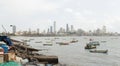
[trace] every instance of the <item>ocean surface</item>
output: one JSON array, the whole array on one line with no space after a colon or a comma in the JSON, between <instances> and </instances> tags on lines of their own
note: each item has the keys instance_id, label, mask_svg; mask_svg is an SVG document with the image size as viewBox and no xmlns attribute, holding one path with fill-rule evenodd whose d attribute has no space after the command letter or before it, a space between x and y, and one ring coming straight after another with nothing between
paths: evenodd
<instances>
[{"instance_id":1,"label":"ocean surface","mask_svg":"<svg viewBox=\"0 0 120 66\"><path fill-rule=\"evenodd\" d=\"M120 66L120 37L118 36L107 37L103 36L99 37L93 36L89 36L73 37L24 37L18 36L20 37L10 37L18 40L31 40L27 42L31 47L39 49L43 49L43 50L38 52L41 54L48 55L54 55L58 56L59 60L59 63L64 66ZM89 50L84 49L84 48L86 44L87 43L88 43L90 39L93 39L94 41L98 41L100 42L100 46L97 46L97 49L101 49L106 50L107 48L108 52L108 53L104 54L106 53L93 53L89 52ZM56 43L61 42L63 42L68 43L70 44L68 45L60 45L55 43L58 42ZM75 43L69 43L69 42L73 40L74 39L79 41ZM51 44L53 45L51 46L45 46L42 44L48 44L46 43Z\"/></svg>"}]
</instances>

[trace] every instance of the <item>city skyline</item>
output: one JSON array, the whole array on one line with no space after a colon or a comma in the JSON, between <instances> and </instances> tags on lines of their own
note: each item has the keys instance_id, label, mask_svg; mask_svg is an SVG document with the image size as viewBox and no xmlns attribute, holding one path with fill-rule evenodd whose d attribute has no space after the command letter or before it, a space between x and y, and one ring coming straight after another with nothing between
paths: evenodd
<instances>
[{"instance_id":1,"label":"city skyline","mask_svg":"<svg viewBox=\"0 0 120 66\"><path fill-rule=\"evenodd\" d=\"M108 30L107 27L108 26L103 25L99 27L97 27L93 29L86 30L83 28L79 28L75 29L74 25L66 23L63 27L58 27L57 25L56 27L57 23L56 21L52 21L54 22L48 26L47 27L46 29L36 28L35 29L29 28L23 30L19 30L17 26L15 25L11 25L8 27L12 30L10 31L9 31L2 25L1 29L3 30L0 32L0 33L5 32L6 32L6 29L8 33L12 33L15 34L16 32L20 32L25 31L30 32L31 31L39 33L37 32L42 33L42 32L51 33L56 33L60 31L61 29L65 31L65 32L69 32L69 31L73 32L79 30L80 29L86 32L93 31L94 32L96 30L100 29L104 30L104 32L112 33L116 33L116 32L113 32ZM57 29L55 28L57 27ZM118 33L119 33L118 31L117 34ZM4 28L3 29L3 27L4 27Z\"/></svg>"},{"instance_id":2,"label":"city skyline","mask_svg":"<svg viewBox=\"0 0 120 66\"><path fill-rule=\"evenodd\" d=\"M60 29L56 30L57 25L56 27L57 24L55 20L52 25L48 26L48 28L43 30L44 31L39 31L42 29L38 28L34 30L30 30L32 29L30 28L26 30L17 30L16 26L14 25L10 25L11 28L12 26L12 32L7 32L3 25L2 24L2 29L3 27L4 31L0 33L2 35L10 35L25 36L120 36L120 33L116 32L110 32L108 31L106 26L104 25L101 27L95 29L91 29L87 31L85 31L85 30L81 28L77 29L74 29L74 25L66 24L66 26L64 27L60 27L58 28Z\"/></svg>"},{"instance_id":3,"label":"city skyline","mask_svg":"<svg viewBox=\"0 0 120 66\"><path fill-rule=\"evenodd\" d=\"M31 30L36 30L37 28L41 29L38 31L43 31L45 28L45 30L51 26L52 24L53 26L53 22L56 21L56 29L54 30L59 30L60 27L66 27L66 24L73 25L74 25L74 29L76 30L80 28L86 31L93 30L94 30L103 26L104 24L107 28L108 32L120 32L119 27L120 29L120 11L119 6L120 6L119 2L120 2L119 0L109 1L111 0L102 0L98 1L94 0L62 0L58 1L52 0L53 1L45 0L11 0L13 1L6 0L8 1L1 0L0 3L0 24L4 26L7 30L7 31L12 32L12 27L10 27L10 25L14 25L16 26L18 31L21 30L29 30L27 29L31 28ZM0 32L4 31L1 26L0 31Z\"/></svg>"},{"instance_id":4,"label":"city skyline","mask_svg":"<svg viewBox=\"0 0 120 66\"><path fill-rule=\"evenodd\" d=\"M120 36L120 33L116 32L108 32L106 28L108 27L104 26L100 27L102 28L97 28L94 30L84 31L86 30L80 29L75 30L73 25L66 24L66 27L60 27L58 31L54 29L56 29L56 23L54 20L53 26L51 26L47 29L40 32L40 29L38 28L35 30L31 30L31 28L30 28L26 31L16 31L16 26L13 25L13 31L11 34L9 31L8 35L12 35L25 36ZM4 32L1 34L6 34Z\"/></svg>"}]
</instances>

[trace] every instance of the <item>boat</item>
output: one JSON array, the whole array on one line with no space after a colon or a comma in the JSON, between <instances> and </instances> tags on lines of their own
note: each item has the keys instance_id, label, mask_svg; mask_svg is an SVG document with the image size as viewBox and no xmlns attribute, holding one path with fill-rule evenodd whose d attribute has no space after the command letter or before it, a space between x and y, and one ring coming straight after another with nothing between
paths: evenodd
<instances>
[{"instance_id":1,"label":"boat","mask_svg":"<svg viewBox=\"0 0 120 66\"><path fill-rule=\"evenodd\" d=\"M107 50L90 50L90 52L95 53L107 53L109 51Z\"/></svg>"},{"instance_id":2,"label":"boat","mask_svg":"<svg viewBox=\"0 0 120 66\"><path fill-rule=\"evenodd\" d=\"M79 41L77 40L74 40L70 41L70 43L75 43Z\"/></svg>"},{"instance_id":3,"label":"boat","mask_svg":"<svg viewBox=\"0 0 120 66\"><path fill-rule=\"evenodd\" d=\"M32 38L28 40L30 40L30 41L35 39Z\"/></svg>"},{"instance_id":4,"label":"boat","mask_svg":"<svg viewBox=\"0 0 120 66\"><path fill-rule=\"evenodd\" d=\"M23 42L30 42L30 39L22 39Z\"/></svg>"},{"instance_id":5,"label":"boat","mask_svg":"<svg viewBox=\"0 0 120 66\"><path fill-rule=\"evenodd\" d=\"M99 46L101 44L97 41L92 41L86 44L97 46Z\"/></svg>"},{"instance_id":6,"label":"boat","mask_svg":"<svg viewBox=\"0 0 120 66\"><path fill-rule=\"evenodd\" d=\"M106 43L108 41L101 41L101 43Z\"/></svg>"},{"instance_id":7,"label":"boat","mask_svg":"<svg viewBox=\"0 0 120 66\"><path fill-rule=\"evenodd\" d=\"M47 43L43 44L43 46L50 46L54 45L50 43Z\"/></svg>"},{"instance_id":8,"label":"boat","mask_svg":"<svg viewBox=\"0 0 120 66\"><path fill-rule=\"evenodd\" d=\"M97 46L87 44L85 47L85 49L95 49L96 47Z\"/></svg>"},{"instance_id":9,"label":"boat","mask_svg":"<svg viewBox=\"0 0 120 66\"><path fill-rule=\"evenodd\" d=\"M37 41L34 43L42 43L42 41Z\"/></svg>"},{"instance_id":10,"label":"boat","mask_svg":"<svg viewBox=\"0 0 120 66\"><path fill-rule=\"evenodd\" d=\"M56 44L60 44L62 42L56 42Z\"/></svg>"},{"instance_id":11,"label":"boat","mask_svg":"<svg viewBox=\"0 0 120 66\"><path fill-rule=\"evenodd\" d=\"M67 42L63 42L59 43L59 45L69 45L69 43Z\"/></svg>"},{"instance_id":12,"label":"boat","mask_svg":"<svg viewBox=\"0 0 120 66\"><path fill-rule=\"evenodd\" d=\"M55 38L53 39L60 39L57 37Z\"/></svg>"}]
</instances>

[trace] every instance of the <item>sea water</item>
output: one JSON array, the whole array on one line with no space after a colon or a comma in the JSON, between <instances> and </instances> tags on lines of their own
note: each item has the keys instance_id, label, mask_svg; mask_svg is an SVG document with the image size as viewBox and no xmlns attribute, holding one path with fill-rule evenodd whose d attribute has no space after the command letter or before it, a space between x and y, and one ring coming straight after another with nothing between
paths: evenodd
<instances>
[{"instance_id":1,"label":"sea water","mask_svg":"<svg viewBox=\"0 0 120 66\"><path fill-rule=\"evenodd\" d=\"M39 49L43 49L43 51L39 51L40 54L50 55L54 55L58 56L59 60L59 66L120 66L120 37L118 36L82 36L76 37L70 36L72 37L68 36L70 37L12 37L12 38L20 40L23 39L35 39L28 42L27 42L31 47ZM94 41L98 41L100 42L100 46L97 46L97 49L103 49L108 50L108 53L107 54L99 53L90 53L89 50L85 50L84 48L87 42L88 44L89 40L89 39L93 39ZM69 42L73 39L75 39L79 41L75 43L69 43L69 45L60 45L55 43L58 42ZM42 44L45 42L49 42L47 41L51 41L53 45L51 46L45 46ZM38 41L42 41L43 43L35 43Z\"/></svg>"}]
</instances>

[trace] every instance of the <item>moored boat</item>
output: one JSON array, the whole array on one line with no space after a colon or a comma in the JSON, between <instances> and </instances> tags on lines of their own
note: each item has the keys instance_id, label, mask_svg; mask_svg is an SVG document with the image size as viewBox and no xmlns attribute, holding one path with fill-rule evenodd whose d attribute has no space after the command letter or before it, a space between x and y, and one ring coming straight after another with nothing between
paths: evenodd
<instances>
[{"instance_id":1,"label":"moored boat","mask_svg":"<svg viewBox=\"0 0 120 66\"><path fill-rule=\"evenodd\" d=\"M42 41L37 41L34 43L42 43Z\"/></svg>"},{"instance_id":2,"label":"moored boat","mask_svg":"<svg viewBox=\"0 0 120 66\"><path fill-rule=\"evenodd\" d=\"M97 46L87 44L85 47L85 49L95 49L96 47Z\"/></svg>"},{"instance_id":3,"label":"moored boat","mask_svg":"<svg viewBox=\"0 0 120 66\"><path fill-rule=\"evenodd\" d=\"M75 43L79 41L77 40L74 40L70 41L70 43Z\"/></svg>"},{"instance_id":4,"label":"moored boat","mask_svg":"<svg viewBox=\"0 0 120 66\"><path fill-rule=\"evenodd\" d=\"M99 46L101 44L97 41L92 41L88 43L88 44L96 46Z\"/></svg>"},{"instance_id":5,"label":"moored boat","mask_svg":"<svg viewBox=\"0 0 120 66\"><path fill-rule=\"evenodd\" d=\"M90 50L90 52L95 53L107 53L109 51L107 50Z\"/></svg>"},{"instance_id":6,"label":"moored boat","mask_svg":"<svg viewBox=\"0 0 120 66\"><path fill-rule=\"evenodd\" d=\"M44 44L42 45L44 46L52 46L54 44L48 43Z\"/></svg>"},{"instance_id":7,"label":"moored boat","mask_svg":"<svg viewBox=\"0 0 120 66\"><path fill-rule=\"evenodd\" d=\"M69 43L67 42L63 42L59 43L59 45L69 45Z\"/></svg>"}]
</instances>

